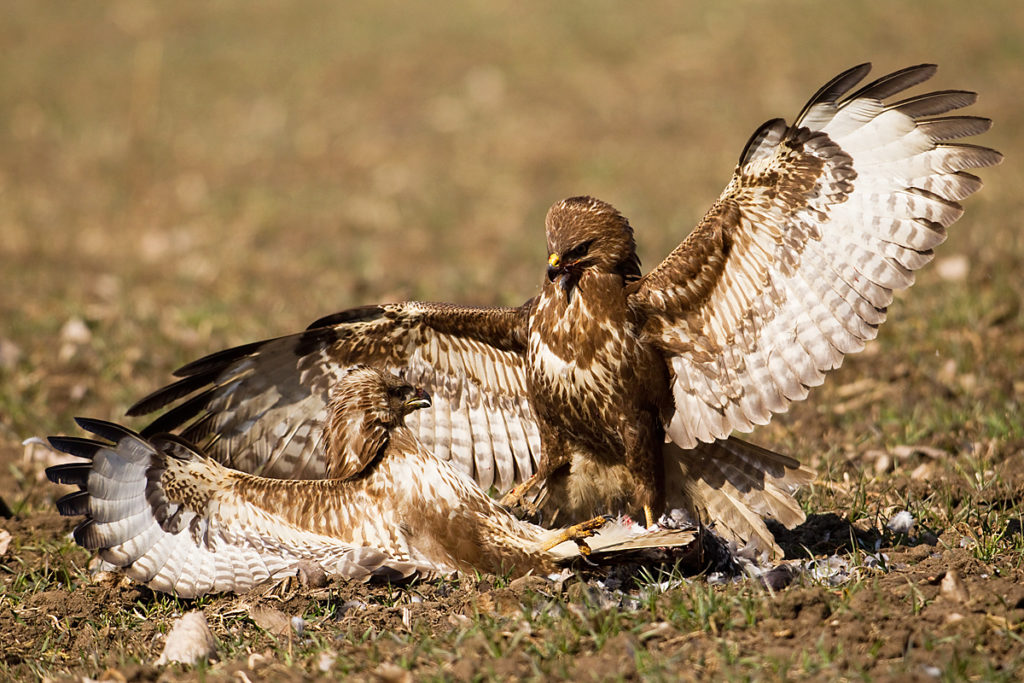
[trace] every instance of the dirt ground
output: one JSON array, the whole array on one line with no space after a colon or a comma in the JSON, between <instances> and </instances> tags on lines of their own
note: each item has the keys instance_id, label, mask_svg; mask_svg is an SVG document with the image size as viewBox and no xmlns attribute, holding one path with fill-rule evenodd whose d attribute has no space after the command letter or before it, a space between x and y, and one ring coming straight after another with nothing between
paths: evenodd
<instances>
[{"instance_id":1,"label":"dirt ground","mask_svg":"<svg viewBox=\"0 0 1024 683\"><path fill-rule=\"evenodd\" d=\"M691 577L653 595L634 567L616 572L621 581L613 588L604 573L584 572L554 581L533 576L510 582L488 576L397 587L339 583L315 590L288 581L240 595L208 598L196 603L166 599L116 576L92 582L58 560L45 546L62 542L73 521L42 512L24 520L0 522L21 544L17 560L72 586L38 591L16 606L3 604L0 615L7 672L22 676L36 670L42 642L57 664L107 680L192 680L192 669L154 666L173 615L198 607L206 616L225 653L202 671L207 680L287 680L356 675L363 680L454 679L556 677L576 680L745 677L833 679L866 677L872 680L935 680L939 665L983 655L992 676L1009 679L1020 668L1020 627L1024 620L1024 569L995 570L958 545L955 532L902 544L873 530L860 531L835 514L812 516L804 526L783 535L787 547L836 550L830 571L788 562L760 579L732 577L730 591L742 599L705 607L703 617L686 590L705 591L708 577L691 575L699 563L692 555L681 562ZM851 538L884 554L884 565L857 564L851 556ZM154 614L126 630L110 615L146 613L159 602L172 604L169 614ZM830 656L815 667L792 656L800 643ZM758 674L736 666L749 652L775 669ZM306 617L302 635L286 627L290 616ZM551 642L560 643L548 657L536 657ZM87 561L85 553L75 550L64 560ZM648 660L661 662L657 669L637 665ZM284 619L282 632L270 616Z\"/></svg>"},{"instance_id":2,"label":"dirt ground","mask_svg":"<svg viewBox=\"0 0 1024 683\"><path fill-rule=\"evenodd\" d=\"M0 348L0 678L143 680L441 679L782 680L1021 680L1024 676L1024 377L1024 328L1023 131L1024 10L1009 2L983 9L956 0L828 3L750 2L552 3L530 0L505 6L466 0L448 3L448 10L390 0L354 7L334 2L40 2L11 5L0 30ZM933 87L977 89L980 103L964 113L991 117L996 125L979 142L1004 152L1006 164L979 172L986 183L910 291L898 295L877 341L846 361L811 398L748 437L814 467L818 477L799 497L809 520L795 531L777 530L788 560L768 572L729 562L711 540L698 551L601 574L584 567L555 580L478 577L397 587L338 584L316 590L289 582L241 595L178 601L109 576L93 580L89 555L67 539L74 522L54 513L56 490L41 475L47 460L21 443L26 437L76 433L74 415L118 420L135 400L169 381L173 368L217 349L296 331L323 315L355 305L408 299L515 305L536 293L544 271L543 216L553 201L585 192L609 201L630 217L647 270L682 240L723 187L749 133L772 116L792 117L821 82L867 59L881 72L923 62L940 63ZM204 613L217 640L217 659L193 668L155 665L173 622L190 609ZM886 526L903 510L916 522L905 534Z\"/></svg>"}]
</instances>

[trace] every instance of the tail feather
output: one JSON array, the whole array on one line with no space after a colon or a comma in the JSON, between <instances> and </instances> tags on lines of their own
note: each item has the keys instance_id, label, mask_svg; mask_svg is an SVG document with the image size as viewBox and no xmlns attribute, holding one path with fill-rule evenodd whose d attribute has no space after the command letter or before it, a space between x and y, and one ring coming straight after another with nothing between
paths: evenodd
<instances>
[{"instance_id":1,"label":"tail feather","mask_svg":"<svg viewBox=\"0 0 1024 683\"><path fill-rule=\"evenodd\" d=\"M64 496L56 501L56 506L61 515L68 516L88 515L89 507L88 505L90 497L88 491L79 491Z\"/></svg>"},{"instance_id":2,"label":"tail feather","mask_svg":"<svg viewBox=\"0 0 1024 683\"><path fill-rule=\"evenodd\" d=\"M713 443L700 443L695 449L684 450L669 441L665 446L667 506L688 509L697 516L713 522L715 530L728 540L747 545L774 558L780 558L783 554L764 522L764 518L773 518L789 529L805 521L805 514L792 494L800 486L813 480L814 472L793 459L731 436Z\"/></svg>"},{"instance_id":3,"label":"tail feather","mask_svg":"<svg viewBox=\"0 0 1024 683\"><path fill-rule=\"evenodd\" d=\"M155 520L149 519L150 523L144 527L136 529L129 533L117 534L117 529L108 529L101 553L103 559L120 567L132 566L133 572L133 577L144 582L148 579L148 575L141 571L140 567L145 566L145 559L156 561L153 551L154 547L166 536Z\"/></svg>"},{"instance_id":4,"label":"tail feather","mask_svg":"<svg viewBox=\"0 0 1024 683\"><path fill-rule=\"evenodd\" d=\"M144 451L146 443L133 431L125 427L112 422L92 418L76 417L75 422L83 429L116 444L120 443L122 439L129 439L142 445Z\"/></svg>"},{"instance_id":5,"label":"tail feather","mask_svg":"<svg viewBox=\"0 0 1024 683\"><path fill-rule=\"evenodd\" d=\"M50 445L61 452L91 460L98 449L103 447L103 444L92 439L77 437L58 437L54 436L48 438Z\"/></svg>"},{"instance_id":6,"label":"tail feather","mask_svg":"<svg viewBox=\"0 0 1024 683\"><path fill-rule=\"evenodd\" d=\"M698 481L696 487L708 519L713 520L713 528L719 535L744 547L750 547L760 553L766 553L773 558L781 558L784 554L765 524L764 519L742 500L742 495L728 482L719 488L711 489L704 481Z\"/></svg>"},{"instance_id":7,"label":"tail feather","mask_svg":"<svg viewBox=\"0 0 1024 683\"><path fill-rule=\"evenodd\" d=\"M97 523L113 525L114 529L113 533L117 536L134 535L135 530L152 521L153 515L147 504L144 490L133 495L125 497L111 497L106 499L95 497L91 498L91 504L85 514L89 514Z\"/></svg>"}]
</instances>

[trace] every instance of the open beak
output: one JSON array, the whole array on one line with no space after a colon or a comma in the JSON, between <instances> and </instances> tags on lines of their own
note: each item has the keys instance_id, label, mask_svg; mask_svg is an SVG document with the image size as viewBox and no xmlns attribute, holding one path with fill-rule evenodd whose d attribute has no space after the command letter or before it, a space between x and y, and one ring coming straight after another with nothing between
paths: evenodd
<instances>
[{"instance_id":1,"label":"open beak","mask_svg":"<svg viewBox=\"0 0 1024 683\"><path fill-rule=\"evenodd\" d=\"M429 394L421 388L416 390L414 394L404 403L405 407L410 411L431 406L431 400Z\"/></svg>"}]
</instances>

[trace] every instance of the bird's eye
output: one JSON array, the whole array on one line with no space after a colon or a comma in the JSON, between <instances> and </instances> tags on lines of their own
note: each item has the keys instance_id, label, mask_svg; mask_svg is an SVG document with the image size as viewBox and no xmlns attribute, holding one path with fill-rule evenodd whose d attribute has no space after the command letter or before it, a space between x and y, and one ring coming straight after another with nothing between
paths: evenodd
<instances>
[{"instance_id":1,"label":"bird's eye","mask_svg":"<svg viewBox=\"0 0 1024 683\"><path fill-rule=\"evenodd\" d=\"M564 256L564 261L569 262L576 261L587 255L595 240L588 240L578 245L569 251Z\"/></svg>"}]
</instances>

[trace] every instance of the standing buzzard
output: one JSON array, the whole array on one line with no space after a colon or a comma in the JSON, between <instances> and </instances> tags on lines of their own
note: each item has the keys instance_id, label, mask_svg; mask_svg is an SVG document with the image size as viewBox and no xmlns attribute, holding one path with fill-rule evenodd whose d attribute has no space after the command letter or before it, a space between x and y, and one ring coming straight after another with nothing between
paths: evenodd
<instances>
[{"instance_id":1,"label":"standing buzzard","mask_svg":"<svg viewBox=\"0 0 1024 683\"><path fill-rule=\"evenodd\" d=\"M959 201L979 189L982 182L965 170L999 164L999 152L950 141L987 131L988 119L942 115L975 102L973 92L945 91L886 101L933 76L936 66L923 64L892 73L848 94L871 70L866 63L842 73L819 90L790 125L778 118L763 124L746 144L732 180L693 232L653 272L642 275L629 222L609 204L584 196L560 201L546 215L548 265L541 293L518 308L471 308L429 303L405 303L355 308L318 320L304 332L216 353L177 370L180 380L137 402L129 414L144 414L172 405L142 433L176 431L225 464L274 477L317 477L325 473L323 438L329 392L354 363L384 366L433 393L434 406L409 418L424 447L473 477L484 488L504 492L535 474L547 483L539 504L547 519L567 523L610 511L645 515L649 523L665 508L688 508L727 537L773 554L780 552L761 518L770 515L789 527L804 519L791 491L812 476L799 463L731 436L765 423L824 380L824 375L875 337L896 289L908 287L962 211Z\"/></svg>"},{"instance_id":2,"label":"standing buzzard","mask_svg":"<svg viewBox=\"0 0 1024 683\"><path fill-rule=\"evenodd\" d=\"M87 458L88 462L54 466L46 471L51 481L78 485L80 490L62 498L57 505L62 514L87 516L74 532L75 541L154 589L189 598L209 592L242 591L303 560L316 561L330 573L361 580L368 577L403 578L417 572L430 575L458 570L522 574L532 571L550 573L561 563L582 553L612 553L653 546L686 545L694 536L688 531L647 532L640 528L599 518L567 529L550 530L519 520L482 492L471 479L424 449L403 421L409 412L431 405L427 394L373 368L356 368L333 389L325 432L325 460L330 479L316 481L269 479L230 470L203 455L182 439L168 435L145 438L112 423L81 419L79 425L110 442L54 436L50 442L60 450Z\"/></svg>"}]
</instances>

